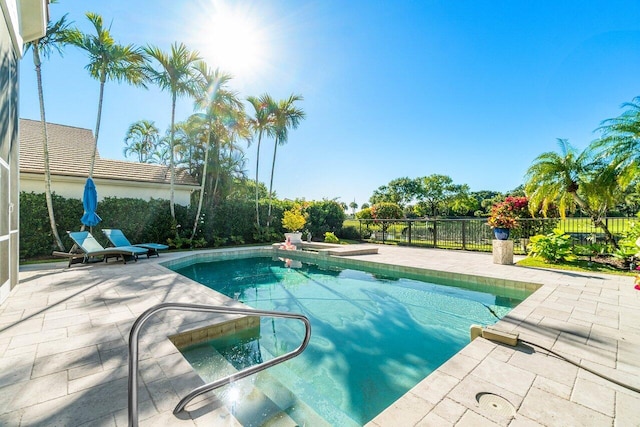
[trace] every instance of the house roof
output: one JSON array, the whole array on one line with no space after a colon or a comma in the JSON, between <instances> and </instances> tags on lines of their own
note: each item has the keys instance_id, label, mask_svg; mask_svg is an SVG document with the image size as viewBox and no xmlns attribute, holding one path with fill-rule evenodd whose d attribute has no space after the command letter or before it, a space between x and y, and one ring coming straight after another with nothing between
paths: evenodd
<instances>
[{"instance_id":1,"label":"house roof","mask_svg":"<svg viewBox=\"0 0 640 427\"><path fill-rule=\"evenodd\" d=\"M92 130L51 123L47 123L50 171L52 175L87 177L89 172L94 141ZM170 184L170 170L169 166L107 159L102 159L97 152L93 177L114 180L144 182L152 182L166 184ZM20 172L44 174L44 159L42 144L42 129L40 120L20 119L19 125L20 143ZM198 186L192 177L183 171L176 171L175 185Z\"/></svg>"}]
</instances>

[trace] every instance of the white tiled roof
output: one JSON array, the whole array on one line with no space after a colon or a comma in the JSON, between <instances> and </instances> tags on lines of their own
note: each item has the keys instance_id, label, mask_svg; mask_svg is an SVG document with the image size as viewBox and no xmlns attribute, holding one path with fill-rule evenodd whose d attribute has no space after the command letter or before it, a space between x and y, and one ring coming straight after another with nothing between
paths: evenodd
<instances>
[{"instance_id":1,"label":"white tiled roof","mask_svg":"<svg viewBox=\"0 0 640 427\"><path fill-rule=\"evenodd\" d=\"M94 141L92 130L62 125L47 123L50 172L54 175L88 177L90 164ZM168 166L115 160L102 159L97 152L94 169L94 178L143 182L154 182L166 184L170 183L170 172ZM27 173L44 173L42 134L41 122L36 120L20 119L19 127L20 141L20 172ZM175 185L185 185L194 186L198 185L190 175L183 171L176 171Z\"/></svg>"}]
</instances>

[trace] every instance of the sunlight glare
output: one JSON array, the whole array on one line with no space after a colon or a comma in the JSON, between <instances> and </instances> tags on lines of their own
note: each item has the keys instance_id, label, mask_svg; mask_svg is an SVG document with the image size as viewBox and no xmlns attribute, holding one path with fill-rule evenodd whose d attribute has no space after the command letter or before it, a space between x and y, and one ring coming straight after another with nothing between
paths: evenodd
<instances>
[{"instance_id":1,"label":"sunlight glare","mask_svg":"<svg viewBox=\"0 0 640 427\"><path fill-rule=\"evenodd\" d=\"M271 53L270 39L266 24L260 21L260 14L257 8L249 2L238 3L219 0L210 0L206 2L199 2L201 7L193 16L195 20L192 37L195 46L209 66L213 68L218 68L233 75L235 79L252 80L264 71Z\"/></svg>"}]
</instances>

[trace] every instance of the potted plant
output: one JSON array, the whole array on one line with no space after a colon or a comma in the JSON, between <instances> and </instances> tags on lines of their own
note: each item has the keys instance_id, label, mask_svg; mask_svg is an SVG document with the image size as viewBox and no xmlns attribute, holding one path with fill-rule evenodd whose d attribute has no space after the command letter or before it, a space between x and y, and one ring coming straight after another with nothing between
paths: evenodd
<instances>
[{"instance_id":1,"label":"potted plant","mask_svg":"<svg viewBox=\"0 0 640 427\"><path fill-rule=\"evenodd\" d=\"M300 206L294 206L294 207L284 212L281 226L290 232L285 233L285 239L289 241L293 244L302 244L302 229L306 223L306 219Z\"/></svg>"},{"instance_id":2,"label":"potted plant","mask_svg":"<svg viewBox=\"0 0 640 427\"><path fill-rule=\"evenodd\" d=\"M488 225L493 228L496 239L501 240L507 240L511 229L517 227L516 217L513 204L505 200L505 201L494 204L491 210L488 220Z\"/></svg>"}]
</instances>

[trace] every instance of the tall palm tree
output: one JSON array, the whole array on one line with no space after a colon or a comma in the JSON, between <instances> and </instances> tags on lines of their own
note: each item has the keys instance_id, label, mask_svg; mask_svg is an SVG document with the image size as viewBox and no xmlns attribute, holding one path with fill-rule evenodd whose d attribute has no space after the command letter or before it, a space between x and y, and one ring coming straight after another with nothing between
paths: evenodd
<instances>
[{"instance_id":1,"label":"tall palm tree","mask_svg":"<svg viewBox=\"0 0 640 427\"><path fill-rule=\"evenodd\" d=\"M51 183L51 177L49 160L48 137L45 110L42 77L42 65L41 56L48 59L54 50L62 55L62 47L69 42L69 24L66 20L67 15L65 15L56 22L49 22L46 33L42 38L26 43L26 49L32 49L37 81L38 93L42 128L43 148L43 155L45 178L45 195L50 224L53 236L57 246L61 251L65 251L64 245L59 235L56 224L52 200Z\"/></svg>"},{"instance_id":2,"label":"tall palm tree","mask_svg":"<svg viewBox=\"0 0 640 427\"><path fill-rule=\"evenodd\" d=\"M126 45L117 44L111 35L110 28L104 28L102 17L95 13L87 12L86 16L95 29L96 35L85 34L75 28L70 39L71 43L83 50L88 54L90 61L86 67L91 77L97 79L100 83L97 117L94 135L95 139L89 173L89 177L93 176L100 126L105 84L107 80L120 82L124 81L137 86L145 87L145 75L142 68L146 60L141 50L132 44Z\"/></svg>"},{"instance_id":3,"label":"tall palm tree","mask_svg":"<svg viewBox=\"0 0 640 427\"><path fill-rule=\"evenodd\" d=\"M151 46L145 47L144 52L158 63L159 68L155 68L151 65L145 66L145 71L152 82L158 85L160 89L169 91L171 95L171 122L169 146L170 174L170 206L171 216L175 221L174 191L175 183L174 145L175 131L175 111L177 96L194 96L197 90L197 80L194 68L195 63L200 60L198 52L188 50L184 44L172 43L169 55L157 47Z\"/></svg>"},{"instance_id":4,"label":"tall palm tree","mask_svg":"<svg viewBox=\"0 0 640 427\"><path fill-rule=\"evenodd\" d=\"M525 192L529 198L529 205L533 216L537 213L533 211L540 205L544 216L551 205L556 204L563 219L568 211L573 211L578 207L589 216L595 226L602 229L605 234L607 241L617 249L617 244L603 219L608 208L615 205L615 199L617 180L616 168L593 159L590 151L586 150L580 153L565 139L558 139L559 153L553 152L545 152L538 156L526 172Z\"/></svg>"},{"instance_id":5,"label":"tall palm tree","mask_svg":"<svg viewBox=\"0 0 640 427\"><path fill-rule=\"evenodd\" d=\"M271 219L272 198L273 194L272 191L275 166L278 145L284 145L288 140L288 133L289 129L296 129L299 125L300 121L305 118L305 114L303 110L295 106L295 102L304 100L302 96L292 94L289 98L279 101L273 111L273 121L275 140L273 157L271 171L269 193L269 201L267 219L267 228L269 227Z\"/></svg>"},{"instance_id":6,"label":"tall palm tree","mask_svg":"<svg viewBox=\"0 0 640 427\"><path fill-rule=\"evenodd\" d=\"M605 158L619 169L621 174L621 183L625 186L640 175L640 97L636 97L630 102L624 103L621 108L627 108L621 115L615 118L605 120L597 130L602 133L602 137L592 143L591 148L599 153L601 157Z\"/></svg>"},{"instance_id":7,"label":"tall palm tree","mask_svg":"<svg viewBox=\"0 0 640 427\"><path fill-rule=\"evenodd\" d=\"M260 228L259 209L259 166L261 142L263 135L273 136L273 109L276 104L270 95L265 93L258 98L251 96L247 98L248 102L254 107L254 116L251 121L252 130L257 133L256 168L255 178L256 190L255 198L256 216L256 223L258 228Z\"/></svg>"},{"instance_id":8,"label":"tall palm tree","mask_svg":"<svg viewBox=\"0 0 640 427\"><path fill-rule=\"evenodd\" d=\"M145 120L140 120L130 125L125 138L125 147L123 151L124 156L137 155L139 163L149 163L151 155L159 140L160 136L158 128L155 125L153 121Z\"/></svg>"},{"instance_id":9,"label":"tall palm tree","mask_svg":"<svg viewBox=\"0 0 640 427\"><path fill-rule=\"evenodd\" d=\"M226 87L232 76L217 70L210 69L204 62L200 61L195 67L198 72L198 92L196 98L196 109L204 111L203 118L206 123L206 133L204 150L205 154L198 205L191 238L195 237L200 217L206 189L207 169L209 165L209 153L211 149L211 142L213 142L215 173L216 177L211 197L215 198L219 183L222 165L221 154L222 149L221 144L227 140L231 145L235 135L243 133L242 126L238 125L243 122L244 108L236 93L229 90Z\"/></svg>"}]
</instances>

